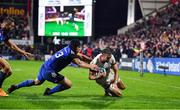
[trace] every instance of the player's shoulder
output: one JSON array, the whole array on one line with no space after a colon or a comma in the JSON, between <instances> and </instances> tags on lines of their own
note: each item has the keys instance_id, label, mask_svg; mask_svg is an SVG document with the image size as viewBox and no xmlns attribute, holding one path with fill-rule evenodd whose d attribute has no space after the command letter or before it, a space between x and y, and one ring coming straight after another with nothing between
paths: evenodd
<instances>
[{"instance_id":1,"label":"player's shoulder","mask_svg":"<svg viewBox=\"0 0 180 110\"><path fill-rule=\"evenodd\" d=\"M69 53L71 49L69 48L71 47L67 46L63 48L59 51L62 51L66 53Z\"/></svg>"},{"instance_id":2,"label":"player's shoulder","mask_svg":"<svg viewBox=\"0 0 180 110\"><path fill-rule=\"evenodd\" d=\"M67 57L76 58L77 56L73 50L72 52L72 49L68 46L65 47L58 52L64 54L61 56Z\"/></svg>"},{"instance_id":3,"label":"player's shoulder","mask_svg":"<svg viewBox=\"0 0 180 110\"><path fill-rule=\"evenodd\" d=\"M100 58L101 55L103 55L101 53L99 54L95 57L94 56L93 60L98 60L96 59Z\"/></svg>"},{"instance_id":4,"label":"player's shoulder","mask_svg":"<svg viewBox=\"0 0 180 110\"><path fill-rule=\"evenodd\" d=\"M90 63L91 64L96 64L98 59L99 59L102 54L101 53L99 54L95 57L93 59Z\"/></svg>"},{"instance_id":5,"label":"player's shoulder","mask_svg":"<svg viewBox=\"0 0 180 110\"><path fill-rule=\"evenodd\" d=\"M112 53L111 55L111 59L115 59L114 55Z\"/></svg>"},{"instance_id":6,"label":"player's shoulder","mask_svg":"<svg viewBox=\"0 0 180 110\"><path fill-rule=\"evenodd\" d=\"M116 61L114 55L112 54L110 59L109 62L114 65L115 63L116 65Z\"/></svg>"},{"instance_id":7,"label":"player's shoulder","mask_svg":"<svg viewBox=\"0 0 180 110\"><path fill-rule=\"evenodd\" d=\"M103 54L101 53L97 55L94 59L98 58Z\"/></svg>"},{"instance_id":8,"label":"player's shoulder","mask_svg":"<svg viewBox=\"0 0 180 110\"><path fill-rule=\"evenodd\" d=\"M65 55L67 55L71 53L71 49L67 46L63 48L57 52L55 53L61 53Z\"/></svg>"},{"instance_id":9,"label":"player's shoulder","mask_svg":"<svg viewBox=\"0 0 180 110\"><path fill-rule=\"evenodd\" d=\"M67 46L63 48L64 52L68 54L75 54L75 52L73 52L71 48L68 46Z\"/></svg>"}]
</instances>

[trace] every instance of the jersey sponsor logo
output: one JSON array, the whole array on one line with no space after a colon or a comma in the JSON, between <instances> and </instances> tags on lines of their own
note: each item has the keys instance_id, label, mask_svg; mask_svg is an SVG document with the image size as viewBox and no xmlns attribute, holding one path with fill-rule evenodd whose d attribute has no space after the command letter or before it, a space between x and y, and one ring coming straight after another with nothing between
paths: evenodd
<instances>
[{"instance_id":1,"label":"jersey sponsor logo","mask_svg":"<svg viewBox=\"0 0 180 110\"><path fill-rule=\"evenodd\" d=\"M52 77L54 78L58 75L56 73L51 73Z\"/></svg>"}]
</instances>

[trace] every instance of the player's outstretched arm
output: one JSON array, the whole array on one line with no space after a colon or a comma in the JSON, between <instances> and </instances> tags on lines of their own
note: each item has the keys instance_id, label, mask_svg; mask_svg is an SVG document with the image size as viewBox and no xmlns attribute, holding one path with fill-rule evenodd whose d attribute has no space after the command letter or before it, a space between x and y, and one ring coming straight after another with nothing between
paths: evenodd
<instances>
[{"instance_id":1,"label":"player's outstretched arm","mask_svg":"<svg viewBox=\"0 0 180 110\"><path fill-rule=\"evenodd\" d=\"M92 69L90 70L98 71L99 69L100 68L96 65L92 64L88 64L82 61L78 58L74 58L73 61L74 63L83 68Z\"/></svg>"},{"instance_id":2,"label":"player's outstretched arm","mask_svg":"<svg viewBox=\"0 0 180 110\"><path fill-rule=\"evenodd\" d=\"M33 55L32 54L25 51L21 49L14 43L10 40L8 40L4 43L7 45L8 45L8 47L23 55L27 58L30 59L34 58L33 57Z\"/></svg>"},{"instance_id":3,"label":"player's outstretched arm","mask_svg":"<svg viewBox=\"0 0 180 110\"><path fill-rule=\"evenodd\" d=\"M78 57L84 61L86 61L91 62L92 60L92 58L80 53L76 54L78 55Z\"/></svg>"}]
</instances>

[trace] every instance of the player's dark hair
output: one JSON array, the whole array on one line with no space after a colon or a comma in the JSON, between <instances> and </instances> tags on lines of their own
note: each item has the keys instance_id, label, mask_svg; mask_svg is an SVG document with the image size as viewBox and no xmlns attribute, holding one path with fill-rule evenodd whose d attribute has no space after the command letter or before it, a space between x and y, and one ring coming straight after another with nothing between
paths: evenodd
<instances>
[{"instance_id":1,"label":"player's dark hair","mask_svg":"<svg viewBox=\"0 0 180 110\"><path fill-rule=\"evenodd\" d=\"M78 47L80 47L80 45L81 45L79 40L75 39L74 39L70 42L69 47L73 50L74 50Z\"/></svg>"},{"instance_id":2,"label":"player's dark hair","mask_svg":"<svg viewBox=\"0 0 180 110\"><path fill-rule=\"evenodd\" d=\"M102 50L102 54L106 54L111 55L112 53L112 52L111 48L107 47L109 48L104 48L106 49Z\"/></svg>"},{"instance_id":3,"label":"player's dark hair","mask_svg":"<svg viewBox=\"0 0 180 110\"><path fill-rule=\"evenodd\" d=\"M8 16L6 13L3 13L0 17L0 23L2 23L4 19Z\"/></svg>"},{"instance_id":4,"label":"player's dark hair","mask_svg":"<svg viewBox=\"0 0 180 110\"><path fill-rule=\"evenodd\" d=\"M8 24L12 24L10 23L14 22L14 19L10 18L11 17L7 17L2 21Z\"/></svg>"}]
</instances>

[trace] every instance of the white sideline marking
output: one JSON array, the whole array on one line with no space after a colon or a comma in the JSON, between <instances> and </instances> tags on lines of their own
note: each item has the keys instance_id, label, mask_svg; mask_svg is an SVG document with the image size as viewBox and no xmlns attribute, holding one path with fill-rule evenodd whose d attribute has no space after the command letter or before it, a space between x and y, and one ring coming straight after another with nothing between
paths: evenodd
<instances>
[{"instance_id":1,"label":"white sideline marking","mask_svg":"<svg viewBox=\"0 0 180 110\"><path fill-rule=\"evenodd\" d=\"M55 101L66 101L70 102L68 101L75 102L90 102L88 101L93 102L97 102L95 103L100 102L102 102L100 103L104 102L104 104L111 102L115 102L120 100L115 100L112 98L113 99L103 100L94 99L90 100L92 99L88 100L87 99L85 100L80 99L82 98L76 99L69 98L65 99L55 99L51 98L53 99L49 99L43 98L45 99L9 99L5 100L7 99L0 100L1 103L1 101L3 102L7 101L7 102L11 101L22 102L29 101L36 102L40 102ZM178 104L180 103L179 100L164 101L158 101L146 100L144 101L126 101L124 102L133 103L146 103L161 104Z\"/></svg>"},{"instance_id":2,"label":"white sideline marking","mask_svg":"<svg viewBox=\"0 0 180 110\"><path fill-rule=\"evenodd\" d=\"M18 71L18 72L23 70L19 68L15 68L15 69L12 70L14 71Z\"/></svg>"},{"instance_id":3,"label":"white sideline marking","mask_svg":"<svg viewBox=\"0 0 180 110\"><path fill-rule=\"evenodd\" d=\"M172 85L162 84L162 83L152 82L152 81L145 81L146 83L149 83L149 84L156 84L157 85L157 84L162 86L170 87L170 88L174 88L174 89L180 89L180 87L179 86L172 86ZM126 79L136 80L136 81L141 81L144 82L144 80L141 80L136 78L131 78L131 77L123 77L123 78L126 78ZM122 77L122 76L121 76Z\"/></svg>"}]
</instances>

